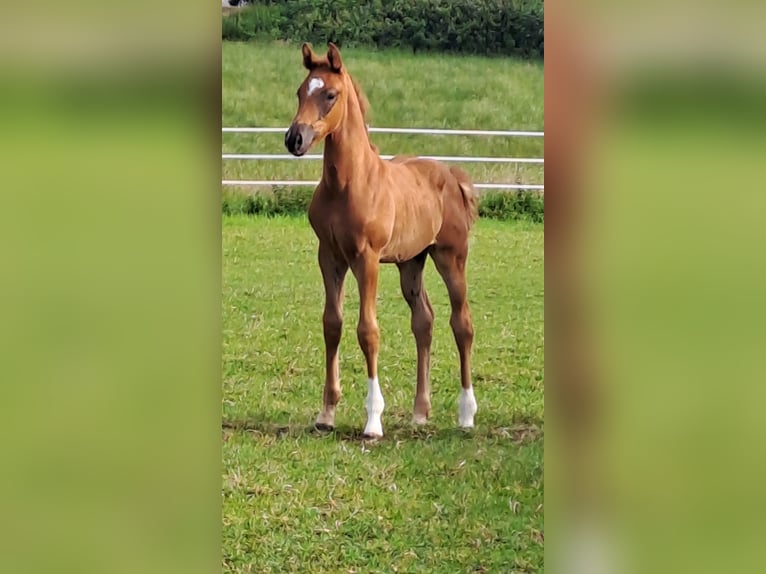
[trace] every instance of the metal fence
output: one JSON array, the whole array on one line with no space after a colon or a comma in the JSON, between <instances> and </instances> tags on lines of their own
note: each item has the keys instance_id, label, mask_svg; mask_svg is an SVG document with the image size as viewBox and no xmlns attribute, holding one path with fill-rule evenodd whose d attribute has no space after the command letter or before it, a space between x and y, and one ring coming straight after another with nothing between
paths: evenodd
<instances>
[{"instance_id":1,"label":"metal fence","mask_svg":"<svg viewBox=\"0 0 766 574\"><path fill-rule=\"evenodd\" d=\"M381 128L371 127L367 130L372 133L439 135L485 136L494 137L544 137L544 131L494 130L460 130L413 128ZM476 157L472 156L436 156L424 155L418 157L448 162L543 164L545 158ZM321 160L323 155L314 154L306 155L299 158L289 154L265 154L261 153L243 154L232 154L222 153L222 160L255 160L259 161L280 160ZM283 180L223 180L221 185L232 186L315 186L319 181ZM476 189L511 189L544 190L544 184L477 183L476 183ZM285 133L288 128L268 127L222 127L222 133ZM392 155L381 155L381 159L391 159Z\"/></svg>"}]
</instances>

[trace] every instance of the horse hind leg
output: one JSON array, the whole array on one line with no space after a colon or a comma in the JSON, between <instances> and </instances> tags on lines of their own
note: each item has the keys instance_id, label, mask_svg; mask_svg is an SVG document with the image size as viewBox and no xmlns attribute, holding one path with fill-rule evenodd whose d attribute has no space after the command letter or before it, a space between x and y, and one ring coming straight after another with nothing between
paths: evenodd
<instances>
[{"instance_id":1,"label":"horse hind leg","mask_svg":"<svg viewBox=\"0 0 766 574\"><path fill-rule=\"evenodd\" d=\"M430 350L432 338L434 315L432 307L428 299L423 282L423 270L427 254L424 252L413 259L399 264L400 280L401 291L411 310L411 329L416 341L417 353L417 380L412 421L416 424L426 424L431 410L430 396Z\"/></svg>"},{"instance_id":2,"label":"horse hind leg","mask_svg":"<svg viewBox=\"0 0 766 574\"><path fill-rule=\"evenodd\" d=\"M470 371L470 358L474 334L471 315L467 300L467 288L465 276L465 266L467 255L467 245L460 249L437 246L431 254L437 269L444 281L448 290L451 307L451 314L450 323L456 343L460 361L461 391L458 402L459 425L464 428L474 427L474 416L478 409L473 390Z\"/></svg>"}]
</instances>

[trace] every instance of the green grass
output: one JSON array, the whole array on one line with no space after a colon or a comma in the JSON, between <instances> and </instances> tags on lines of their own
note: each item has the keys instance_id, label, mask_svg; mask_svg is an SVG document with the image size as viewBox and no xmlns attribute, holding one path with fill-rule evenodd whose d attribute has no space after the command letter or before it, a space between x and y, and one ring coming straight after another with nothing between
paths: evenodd
<instances>
[{"instance_id":1,"label":"green grass","mask_svg":"<svg viewBox=\"0 0 766 574\"><path fill-rule=\"evenodd\" d=\"M541 225L480 220L474 232L468 268L469 296L476 332L472 369L479 408L474 431L464 432L456 428L459 381L457 355L449 326L449 306L445 288L429 261L425 279L436 317L432 365L432 419L424 429L410 427L415 375L415 345L409 330L409 310L400 295L395 265L382 267L377 313L381 330L379 372L386 405L383 421L386 437L370 444L359 437L365 421L366 374L363 356L355 340L359 293L351 275L347 281L344 333L341 348L342 399L337 411L337 431L324 435L310 430L321 403L324 368L321 320L323 296L316 256L316 241L305 217L223 217L223 570L229 572L374 573L543 572L543 230Z\"/></svg>"},{"instance_id":2,"label":"green grass","mask_svg":"<svg viewBox=\"0 0 766 574\"><path fill-rule=\"evenodd\" d=\"M369 123L378 127L402 127L542 130L544 125L543 100L543 64L539 62L473 56L415 55L403 51L348 48L342 51L346 67L359 81L371 104ZM233 43L223 42L222 121L224 126L288 126L297 109L296 90L305 77L299 46L279 43ZM383 154L463 155L517 157L543 157L543 138L517 138L372 134L372 139ZM223 163L224 179L320 179L322 162L288 160L271 162L227 160ZM544 183L543 168L540 164L494 164L460 163L476 182ZM282 134L223 134L223 150L227 153L285 153ZM313 152L321 154L321 144Z\"/></svg>"}]
</instances>

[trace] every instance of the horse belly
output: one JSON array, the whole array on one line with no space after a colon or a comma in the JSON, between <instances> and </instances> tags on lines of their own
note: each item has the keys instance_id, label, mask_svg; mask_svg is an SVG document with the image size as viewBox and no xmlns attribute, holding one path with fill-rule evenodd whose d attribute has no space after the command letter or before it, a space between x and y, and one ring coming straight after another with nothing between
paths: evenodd
<instances>
[{"instance_id":1,"label":"horse belly","mask_svg":"<svg viewBox=\"0 0 766 574\"><path fill-rule=\"evenodd\" d=\"M434 243L427 243L417 248L412 248L412 247L400 249L393 248L384 250L381 254L380 259L380 263L399 263L412 259L422 252L430 245Z\"/></svg>"},{"instance_id":2,"label":"horse belly","mask_svg":"<svg viewBox=\"0 0 766 574\"><path fill-rule=\"evenodd\" d=\"M401 262L409 260L415 257L428 247L433 244L440 229L442 220L441 213L436 214L423 210L423 213L413 212L409 218L397 218L393 227L390 240L381 253L381 262Z\"/></svg>"},{"instance_id":3,"label":"horse belly","mask_svg":"<svg viewBox=\"0 0 766 574\"><path fill-rule=\"evenodd\" d=\"M398 262L410 260L434 243L443 223L443 207L440 182L435 182L430 171L433 164L405 158L394 158L392 169L387 185L394 208L394 219L389 240L381 255L381 262Z\"/></svg>"}]
</instances>

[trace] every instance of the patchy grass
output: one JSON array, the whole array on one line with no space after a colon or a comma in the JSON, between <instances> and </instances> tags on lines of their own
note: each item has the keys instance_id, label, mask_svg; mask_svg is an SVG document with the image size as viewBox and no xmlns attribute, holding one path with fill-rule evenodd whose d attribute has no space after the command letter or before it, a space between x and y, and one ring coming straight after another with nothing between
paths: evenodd
<instances>
[{"instance_id":1,"label":"patchy grass","mask_svg":"<svg viewBox=\"0 0 766 574\"><path fill-rule=\"evenodd\" d=\"M344 333L341 348L341 376L344 394L338 409L335 432L323 435L310 430L321 403L324 367L321 321L323 295L313 234L305 217L235 217L223 218L223 569L228 572L365 572L451 573L460 572L542 572L543 565L543 230L541 225L480 220L474 233L468 267L469 297L476 329L473 372L479 409L476 429L467 433L456 428L459 382L457 354L449 327L449 305L445 289L431 263L426 268L426 282L436 315L432 364L432 420L424 429L410 427L415 375L415 345L409 330L409 310L400 295L395 265L382 267L377 312L381 329L380 380L387 405L383 420L386 437L370 444L359 437L365 421L365 363L355 337L359 293L350 274L347 282Z\"/></svg>"},{"instance_id":2,"label":"patchy grass","mask_svg":"<svg viewBox=\"0 0 766 574\"><path fill-rule=\"evenodd\" d=\"M543 100L543 66L541 62L472 56L416 55L402 51L343 48L344 63L361 84L371 104L369 122L371 126L441 128L542 130L544 125ZM287 127L297 110L296 90L305 77L299 46L280 43L224 43L222 65L222 121L224 126L264 126ZM373 134L371 138L383 154L459 155L517 157L543 157L543 138L518 138ZM322 162L307 160L260 161L226 160L223 164L223 179L286 179L319 180ZM523 183L533 184L544 183L543 165L537 164L460 163L476 182ZM285 153L282 134L227 134L223 135L223 152L228 153ZM321 144L311 152L322 153Z\"/></svg>"}]
</instances>

